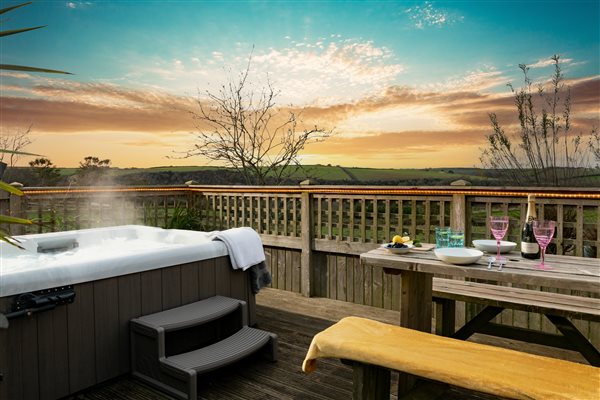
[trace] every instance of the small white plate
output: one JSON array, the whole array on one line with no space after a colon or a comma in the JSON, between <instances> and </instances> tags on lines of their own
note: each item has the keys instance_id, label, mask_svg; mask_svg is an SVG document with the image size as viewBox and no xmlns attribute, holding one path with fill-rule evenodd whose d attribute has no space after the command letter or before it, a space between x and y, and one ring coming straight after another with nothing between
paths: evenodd
<instances>
[{"instance_id":1,"label":"small white plate","mask_svg":"<svg viewBox=\"0 0 600 400\"><path fill-rule=\"evenodd\" d=\"M473 244L477 249L491 253L497 253L497 245L496 240L473 240ZM517 243L508 241L500 241L500 253L506 253L512 251L517 247Z\"/></svg>"},{"instance_id":2,"label":"small white plate","mask_svg":"<svg viewBox=\"0 0 600 400\"><path fill-rule=\"evenodd\" d=\"M465 265L474 263L480 259L484 252L476 249L462 248L440 248L434 250L436 257L441 260L452 264Z\"/></svg>"},{"instance_id":3,"label":"small white plate","mask_svg":"<svg viewBox=\"0 0 600 400\"><path fill-rule=\"evenodd\" d=\"M382 248L393 254L404 254L410 251L415 246L411 244L405 246L407 246L408 247L401 248L385 247L389 244L385 244L381 245L381 249Z\"/></svg>"}]
</instances>

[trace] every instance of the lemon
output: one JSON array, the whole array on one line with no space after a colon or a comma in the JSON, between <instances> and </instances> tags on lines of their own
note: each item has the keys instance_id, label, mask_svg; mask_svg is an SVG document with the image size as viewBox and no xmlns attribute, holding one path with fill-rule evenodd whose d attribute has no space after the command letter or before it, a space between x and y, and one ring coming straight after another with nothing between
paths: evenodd
<instances>
[{"instance_id":1,"label":"lemon","mask_svg":"<svg viewBox=\"0 0 600 400\"><path fill-rule=\"evenodd\" d=\"M412 244L412 242L409 236L405 236L396 235L392 238L392 242L394 243L407 244ZM411 243L408 243L409 242Z\"/></svg>"}]
</instances>

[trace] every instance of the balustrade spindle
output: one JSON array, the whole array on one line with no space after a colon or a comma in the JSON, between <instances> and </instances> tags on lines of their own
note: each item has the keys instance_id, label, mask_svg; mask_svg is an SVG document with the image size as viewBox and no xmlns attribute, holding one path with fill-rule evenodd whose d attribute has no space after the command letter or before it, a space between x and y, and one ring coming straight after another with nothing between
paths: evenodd
<instances>
[{"instance_id":1,"label":"balustrade spindle","mask_svg":"<svg viewBox=\"0 0 600 400\"><path fill-rule=\"evenodd\" d=\"M369 240L369 242L373 243L377 243L377 232L379 229L379 227L377 223L378 216L377 215L377 208L378 206L377 201L377 197L374 197L371 201L372 209L370 214L371 224L371 234ZM369 236L369 232L367 230L367 237ZM367 219L368 221L369 217L367 214Z\"/></svg>"},{"instance_id":2,"label":"balustrade spindle","mask_svg":"<svg viewBox=\"0 0 600 400\"><path fill-rule=\"evenodd\" d=\"M384 227L385 230L383 240L386 241L390 241L392 238L390 230L391 229L390 222L390 216L391 212L390 205L390 199L385 199Z\"/></svg>"}]
</instances>

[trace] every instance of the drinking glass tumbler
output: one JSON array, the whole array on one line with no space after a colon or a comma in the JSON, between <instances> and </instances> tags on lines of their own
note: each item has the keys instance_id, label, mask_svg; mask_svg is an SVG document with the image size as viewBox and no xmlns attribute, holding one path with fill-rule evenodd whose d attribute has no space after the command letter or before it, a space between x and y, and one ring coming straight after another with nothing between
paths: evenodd
<instances>
[{"instance_id":1,"label":"drinking glass tumbler","mask_svg":"<svg viewBox=\"0 0 600 400\"><path fill-rule=\"evenodd\" d=\"M449 241L451 230L449 227L436 227L435 229L436 245L437 248L442 248L449 247Z\"/></svg>"},{"instance_id":2,"label":"drinking glass tumbler","mask_svg":"<svg viewBox=\"0 0 600 400\"><path fill-rule=\"evenodd\" d=\"M464 231L460 230L451 230L449 234L449 243L448 247L464 247Z\"/></svg>"}]
</instances>

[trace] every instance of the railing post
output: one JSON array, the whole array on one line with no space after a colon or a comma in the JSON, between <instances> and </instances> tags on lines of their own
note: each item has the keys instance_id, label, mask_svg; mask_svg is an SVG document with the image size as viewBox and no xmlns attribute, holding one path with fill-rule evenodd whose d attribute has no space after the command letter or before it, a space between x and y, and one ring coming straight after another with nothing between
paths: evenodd
<instances>
[{"instance_id":1,"label":"railing post","mask_svg":"<svg viewBox=\"0 0 600 400\"><path fill-rule=\"evenodd\" d=\"M467 244L467 240L470 239L470 232L466 232L470 227L470 216L467 214L466 197L464 193L462 194L453 194L452 207L451 206L450 225L452 230L463 230L465 237L465 244ZM456 180L449 185L454 186L471 186L470 182L463 180Z\"/></svg>"},{"instance_id":2,"label":"railing post","mask_svg":"<svg viewBox=\"0 0 600 400\"><path fill-rule=\"evenodd\" d=\"M452 205L451 210L450 221L450 225L453 230L461 230L465 232L465 241L467 238L467 234L466 229L469 224L466 223L467 218L466 205L466 198L464 194L453 194Z\"/></svg>"},{"instance_id":3,"label":"railing post","mask_svg":"<svg viewBox=\"0 0 600 400\"><path fill-rule=\"evenodd\" d=\"M314 273L313 268L313 241L313 222L312 197L310 193L306 191L301 193L301 241L302 245L301 258L301 294L306 297L309 297L314 294L314 281L313 277Z\"/></svg>"},{"instance_id":4,"label":"railing post","mask_svg":"<svg viewBox=\"0 0 600 400\"><path fill-rule=\"evenodd\" d=\"M470 231L470 223L466 223L470 217L467 212L466 196L463 194L453 194L450 219L450 225L452 230L462 230L464 233L465 246L469 247L471 234ZM456 302L455 309L455 323L459 326L463 326L466 320L466 312L465 308L466 306L464 302Z\"/></svg>"}]
</instances>

